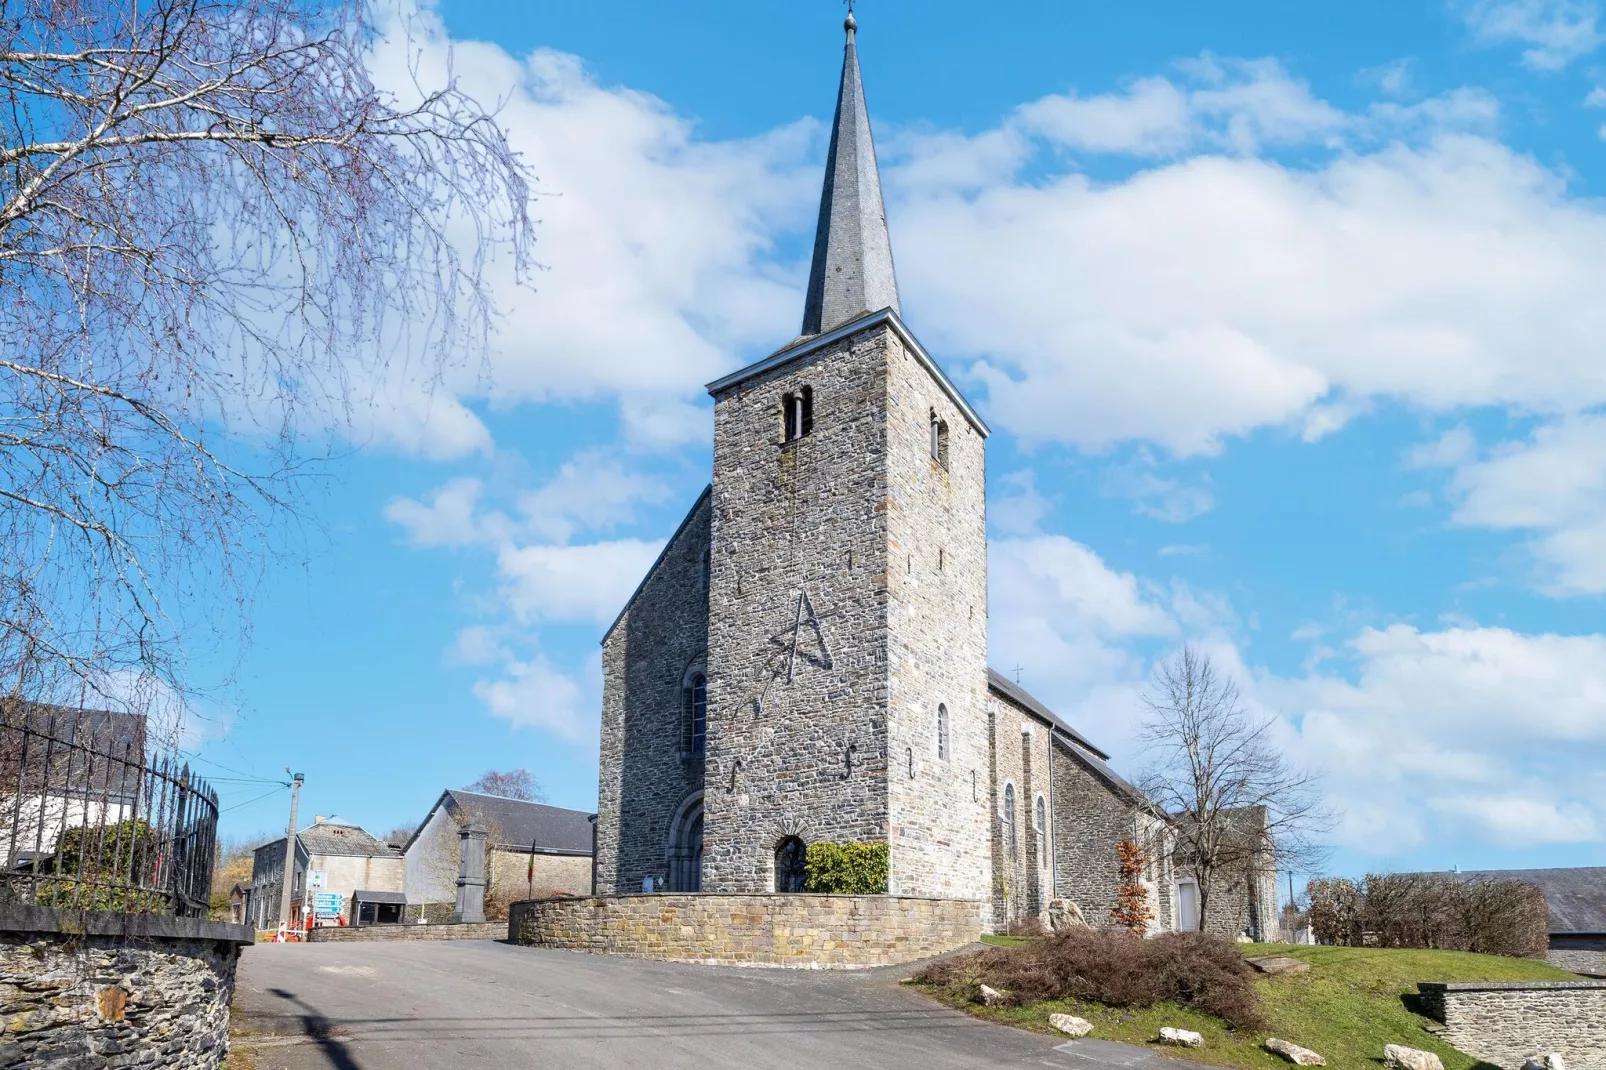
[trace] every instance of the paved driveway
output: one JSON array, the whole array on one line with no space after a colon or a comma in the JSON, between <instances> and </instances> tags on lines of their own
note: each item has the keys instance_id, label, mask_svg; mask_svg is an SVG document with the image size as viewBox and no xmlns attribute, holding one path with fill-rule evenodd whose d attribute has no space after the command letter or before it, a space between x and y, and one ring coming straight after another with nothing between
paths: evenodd
<instances>
[{"instance_id":1,"label":"paved driveway","mask_svg":"<svg viewBox=\"0 0 1606 1070\"><path fill-rule=\"evenodd\" d=\"M928 1070L985 1067L1125 1067L1134 1070L1177 1070L1185 1065L1138 1048L1089 1040L1066 1042L968 1018L898 988L902 970L855 972L720 968L645 962L519 947L491 941L357 944L259 945L244 951L236 1001L237 1047L255 1055L258 1070L519 1070L527 1068L723 1068Z\"/></svg>"}]
</instances>

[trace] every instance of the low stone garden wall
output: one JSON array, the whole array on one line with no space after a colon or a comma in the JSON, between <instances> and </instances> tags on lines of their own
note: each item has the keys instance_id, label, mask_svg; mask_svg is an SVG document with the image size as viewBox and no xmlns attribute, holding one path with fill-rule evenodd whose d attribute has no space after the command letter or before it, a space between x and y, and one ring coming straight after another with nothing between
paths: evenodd
<instances>
[{"instance_id":1,"label":"low stone garden wall","mask_svg":"<svg viewBox=\"0 0 1606 1070\"><path fill-rule=\"evenodd\" d=\"M394 924L347 927L326 926L312 929L308 936L308 942L420 941L429 940L502 940L508 936L508 922L499 922L443 924Z\"/></svg>"},{"instance_id":2,"label":"low stone garden wall","mask_svg":"<svg viewBox=\"0 0 1606 1070\"><path fill-rule=\"evenodd\" d=\"M86 1070L140 1065L175 1070L215 1070L227 1055L230 1004L241 947L254 942L250 927L160 916L58 911L34 906L0 905L0 1013L6 1026L0 1036L0 1067L70 1067Z\"/></svg>"},{"instance_id":3,"label":"low stone garden wall","mask_svg":"<svg viewBox=\"0 0 1606 1070\"><path fill-rule=\"evenodd\" d=\"M1565 1057L1569 1070L1606 1070L1606 980L1534 982L1423 983L1418 985L1427 1013L1445 1026L1441 1038L1463 1052L1506 1068L1520 1068L1529 1055L1557 1052Z\"/></svg>"},{"instance_id":4,"label":"low stone garden wall","mask_svg":"<svg viewBox=\"0 0 1606 1070\"><path fill-rule=\"evenodd\" d=\"M904 962L951 951L980 938L984 905L976 901L887 896L660 894L632 896L548 899L517 902L510 907L509 938L515 943L643 958L713 964L843 968L861 968Z\"/></svg>"}]
</instances>

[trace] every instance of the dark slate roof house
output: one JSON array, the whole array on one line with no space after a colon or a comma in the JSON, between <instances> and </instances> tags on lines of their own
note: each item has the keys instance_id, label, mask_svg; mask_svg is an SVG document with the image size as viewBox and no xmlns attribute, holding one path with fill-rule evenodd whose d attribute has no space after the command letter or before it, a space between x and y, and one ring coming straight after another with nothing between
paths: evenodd
<instances>
[{"instance_id":1,"label":"dark slate roof house","mask_svg":"<svg viewBox=\"0 0 1606 1070\"><path fill-rule=\"evenodd\" d=\"M458 789L449 789L443 792L404 849L409 849L437 811L445 806L454 818L474 820L487 825L495 838L491 846L507 850L544 853L589 856L592 852L592 814L534 802L484 794Z\"/></svg>"}]
</instances>

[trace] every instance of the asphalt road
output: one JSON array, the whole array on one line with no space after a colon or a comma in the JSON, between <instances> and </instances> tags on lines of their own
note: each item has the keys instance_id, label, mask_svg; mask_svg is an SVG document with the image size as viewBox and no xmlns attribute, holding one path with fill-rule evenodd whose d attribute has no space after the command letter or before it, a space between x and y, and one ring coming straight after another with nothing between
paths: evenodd
<instances>
[{"instance_id":1,"label":"asphalt road","mask_svg":"<svg viewBox=\"0 0 1606 1070\"><path fill-rule=\"evenodd\" d=\"M244 950L235 1005L236 1048L255 1057L257 1070L504 1070L535 1068L722 1068L931 1070L984 1067L1123 1067L1132 1070L1177 1070L1182 1064L1139 1048L1093 1040L1065 1041L978 1021L898 988L905 970L856 972L721 968L637 961L512 946L494 941L261 945Z\"/></svg>"}]
</instances>

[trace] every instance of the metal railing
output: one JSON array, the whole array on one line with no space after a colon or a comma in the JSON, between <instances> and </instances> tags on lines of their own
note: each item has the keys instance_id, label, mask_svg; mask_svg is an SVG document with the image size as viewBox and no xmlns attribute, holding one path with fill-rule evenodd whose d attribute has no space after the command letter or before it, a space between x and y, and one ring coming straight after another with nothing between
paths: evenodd
<instances>
[{"instance_id":1,"label":"metal railing","mask_svg":"<svg viewBox=\"0 0 1606 1070\"><path fill-rule=\"evenodd\" d=\"M10 706L0 720L0 901L58 908L203 917L208 914L218 815L217 794L173 754L147 759L143 716L38 706Z\"/></svg>"}]
</instances>

